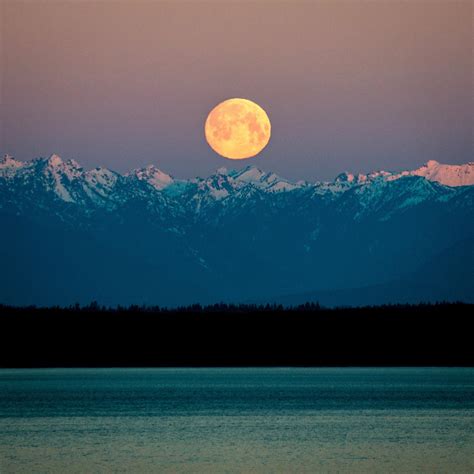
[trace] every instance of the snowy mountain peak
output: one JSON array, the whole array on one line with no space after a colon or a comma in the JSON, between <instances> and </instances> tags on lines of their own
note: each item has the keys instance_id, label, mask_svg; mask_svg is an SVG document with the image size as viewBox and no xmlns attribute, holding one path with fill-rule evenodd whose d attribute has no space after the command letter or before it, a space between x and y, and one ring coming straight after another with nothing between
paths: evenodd
<instances>
[{"instance_id":1,"label":"snowy mountain peak","mask_svg":"<svg viewBox=\"0 0 474 474\"><path fill-rule=\"evenodd\" d=\"M24 164L23 162L15 160L14 157L6 153L2 159L0 159L0 169L7 168L18 168L23 166Z\"/></svg>"},{"instance_id":2,"label":"snowy mountain peak","mask_svg":"<svg viewBox=\"0 0 474 474\"><path fill-rule=\"evenodd\" d=\"M335 178L335 182L338 183L353 183L355 179L355 177L353 174L345 172L342 173L341 173Z\"/></svg>"},{"instance_id":3,"label":"snowy mountain peak","mask_svg":"<svg viewBox=\"0 0 474 474\"><path fill-rule=\"evenodd\" d=\"M0 166L12 166L17 167L22 165L22 162L15 160L14 157L8 154L5 154L3 158L0 161Z\"/></svg>"},{"instance_id":4,"label":"snowy mountain peak","mask_svg":"<svg viewBox=\"0 0 474 474\"><path fill-rule=\"evenodd\" d=\"M394 173L382 170L369 173L365 175L363 174L355 175L346 172L338 175L335 180L335 183L343 185L350 185L367 183L368 184L378 180L387 181L392 181L409 176L420 176L430 181L434 181L447 186L453 187L470 185L474 185L474 163L470 162L463 165L452 165L442 164L434 160L430 160L419 168L414 170L410 170Z\"/></svg>"},{"instance_id":5,"label":"snowy mountain peak","mask_svg":"<svg viewBox=\"0 0 474 474\"><path fill-rule=\"evenodd\" d=\"M234 180L240 183L248 184L261 189L271 192L289 191L301 187L301 185L294 184L287 180L282 178L275 173L271 172L265 172L258 168L253 166L248 166L240 171L230 174Z\"/></svg>"},{"instance_id":6,"label":"snowy mountain peak","mask_svg":"<svg viewBox=\"0 0 474 474\"><path fill-rule=\"evenodd\" d=\"M237 180L247 182L257 182L261 180L265 173L263 171L256 167L249 165L244 168L236 173L233 177Z\"/></svg>"},{"instance_id":7,"label":"snowy mountain peak","mask_svg":"<svg viewBox=\"0 0 474 474\"><path fill-rule=\"evenodd\" d=\"M225 167L220 167L220 168L216 170L216 174L221 175L227 176L229 174L229 170Z\"/></svg>"},{"instance_id":8,"label":"snowy mountain peak","mask_svg":"<svg viewBox=\"0 0 474 474\"><path fill-rule=\"evenodd\" d=\"M128 176L132 176L141 181L145 181L158 190L162 190L174 182L173 178L169 175L163 172L159 169L153 165L149 165L144 168L134 170L130 172Z\"/></svg>"},{"instance_id":9,"label":"snowy mountain peak","mask_svg":"<svg viewBox=\"0 0 474 474\"><path fill-rule=\"evenodd\" d=\"M393 175L391 174L393 173L383 170L379 170L371 172L369 174L365 175L359 175L359 181L362 177L362 180L367 180L386 179Z\"/></svg>"},{"instance_id":10,"label":"snowy mountain peak","mask_svg":"<svg viewBox=\"0 0 474 474\"><path fill-rule=\"evenodd\" d=\"M54 175L56 180L63 179L70 181L81 178L83 173L83 169L75 160L71 159L65 162L59 155L53 154L49 158L45 159L40 159L40 163L42 164L43 168L43 172L47 174Z\"/></svg>"},{"instance_id":11,"label":"snowy mountain peak","mask_svg":"<svg viewBox=\"0 0 474 474\"><path fill-rule=\"evenodd\" d=\"M0 161L0 176L5 177L10 177L14 176L17 170L25 165L23 162L15 160L11 155L5 154L3 158Z\"/></svg>"},{"instance_id":12,"label":"snowy mountain peak","mask_svg":"<svg viewBox=\"0 0 474 474\"><path fill-rule=\"evenodd\" d=\"M447 186L455 187L458 186L474 185L474 163L470 162L462 165L454 165L442 164L434 160L430 160L425 164L416 170L410 171L405 171L395 175L394 174L392 179L397 179L404 176L420 176L431 181L435 181Z\"/></svg>"},{"instance_id":13,"label":"snowy mountain peak","mask_svg":"<svg viewBox=\"0 0 474 474\"><path fill-rule=\"evenodd\" d=\"M62 159L59 155L55 154L53 154L46 160L48 164L54 167L59 166L63 164L63 160Z\"/></svg>"},{"instance_id":14,"label":"snowy mountain peak","mask_svg":"<svg viewBox=\"0 0 474 474\"><path fill-rule=\"evenodd\" d=\"M335 179L335 183L342 184L360 184L373 182L373 181L382 179L383 180L389 178L393 174L387 171L379 170L381 171L376 171L366 174L360 174L355 175L351 173L345 172L338 175Z\"/></svg>"}]
</instances>

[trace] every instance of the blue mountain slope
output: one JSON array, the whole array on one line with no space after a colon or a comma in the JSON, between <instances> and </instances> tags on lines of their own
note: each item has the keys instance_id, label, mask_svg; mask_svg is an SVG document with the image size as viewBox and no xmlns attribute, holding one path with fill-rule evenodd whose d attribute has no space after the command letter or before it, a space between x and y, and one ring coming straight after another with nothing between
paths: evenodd
<instances>
[{"instance_id":1,"label":"blue mountain slope","mask_svg":"<svg viewBox=\"0 0 474 474\"><path fill-rule=\"evenodd\" d=\"M436 267L437 256L474 236L474 186L447 186L419 175L424 169L398 174L381 172L355 177L346 174L329 183L295 183L251 167L238 171L221 170L206 179L178 180L152 166L123 175L101 168L85 171L74 161L66 162L55 156L24 163L7 157L0 164L0 302L15 304L60 304L87 303L94 299L104 304L149 304L176 305L197 302L265 300L288 295L310 295L316 291L349 291L403 281L429 261ZM440 299L443 294L431 276L436 273L434 268L416 278L434 291L413 290L413 299ZM469 177L472 163L447 170L445 175L452 185L459 174L464 184ZM461 273L468 264L467 255L451 261L456 271ZM459 279L445 278L445 287L455 295L460 286ZM437 164L437 179L443 179L443 165ZM367 302L376 301L376 294L369 292ZM472 288L472 274L465 277Z\"/></svg>"},{"instance_id":2,"label":"blue mountain slope","mask_svg":"<svg viewBox=\"0 0 474 474\"><path fill-rule=\"evenodd\" d=\"M424 302L459 302L474 303L474 239L469 239L457 243L451 247L444 250L423 264L415 271L395 280L385 283L357 288L315 291L292 295L280 296L263 300L259 299L253 300L253 302L266 303L270 301L288 306L298 305L307 302L317 302L324 306L359 306L408 303L413 304Z\"/></svg>"}]
</instances>

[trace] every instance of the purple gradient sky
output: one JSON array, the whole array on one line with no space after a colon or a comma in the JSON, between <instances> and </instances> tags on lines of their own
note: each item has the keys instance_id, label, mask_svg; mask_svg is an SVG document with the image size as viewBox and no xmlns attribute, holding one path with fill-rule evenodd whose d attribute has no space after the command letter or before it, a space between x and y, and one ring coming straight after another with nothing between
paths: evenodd
<instances>
[{"instance_id":1,"label":"purple gradient sky","mask_svg":"<svg viewBox=\"0 0 474 474\"><path fill-rule=\"evenodd\" d=\"M139 2L59 2L6 0L1 13L2 139L0 150L25 160L55 152L66 158L75 158L86 167L105 166L121 171L152 163L177 177L205 176L220 166L239 167L252 164L294 179L329 179L344 170L356 172L417 167L431 158L446 163L459 163L473 160L473 34L471 1L413 1L277 3L269 2ZM225 160L214 153L205 142L203 127L208 111L220 101L235 96L253 99L266 110L272 122L273 135L268 147L256 158L239 162Z\"/></svg>"}]
</instances>

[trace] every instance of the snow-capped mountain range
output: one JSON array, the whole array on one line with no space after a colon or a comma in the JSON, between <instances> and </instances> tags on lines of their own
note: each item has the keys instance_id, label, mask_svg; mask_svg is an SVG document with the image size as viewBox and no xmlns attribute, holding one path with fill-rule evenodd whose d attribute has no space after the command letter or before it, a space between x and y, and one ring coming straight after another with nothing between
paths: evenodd
<instances>
[{"instance_id":1,"label":"snow-capped mountain range","mask_svg":"<svg viewBox=\"0 0 474 474\"><path fill-rule=\"evenodd\" d=\"M321 192L335 192L347 190L349 186L362 185L366 186L381 181L392 181L411 176L419 176L450 187L474 185L474 162L461 165L447 165L431 160L416 170L398 172L378 171L367 174L358 174L342 173L332 182L319 182L311 183L304 181L293 183L271 172L265 172L256 167L248 166L238 171L220 167L216 173L207 178L197 178L189 180L176 179L152 165L139 169L135 169L124 175L117 173L106 168L95 168L91 170L85 170L73 159L64 161L57 155L53 154L48 158L40 158L26 162L19 161L8 155L0 160L0 178L7 180L30 180L32 175L41 176L50 181L47 189L52 191L61 199L67 202L76 202L82 192L93 201L98 202L108 198L112 199L115 188L127 182L140 181L169 196L176 196L185 192L191 187L199 191L207 191L210 198L220 200L246 188L254 188L270 193L299 190L311 188Z\"/></svg>"},{"instance_id":2,"label":"snow-capped mountain range","mask_svg":"<svg viewBox=\"0 0 474 474\"><path fill-rule=\"evenodd\" d=\"M393 281L417 271L453 246L466 245L466 265L470 258L474 234L474 163L448 165L430 161L416 170L399 172L380 171L357 175L342 173L332 182L289 181L273 173L247 166L240 170L219 169L208 178L176 179L152 165L122 174L103 168L84 170L75 160L64 160L56 155L24 162L7 155L0 162L0 220L1 226L0 257L4 263L0 272L0 303L58 303L89 302L92 298L107 304L126 303L180 304L196 301L271 299L280 295L303 294L317 290L350 289ZM474 274L456 265L457 276L445 284L454 291L444 296L451 298L462 285L458 280L474 284Z\"/></svg>"}]
</instances>

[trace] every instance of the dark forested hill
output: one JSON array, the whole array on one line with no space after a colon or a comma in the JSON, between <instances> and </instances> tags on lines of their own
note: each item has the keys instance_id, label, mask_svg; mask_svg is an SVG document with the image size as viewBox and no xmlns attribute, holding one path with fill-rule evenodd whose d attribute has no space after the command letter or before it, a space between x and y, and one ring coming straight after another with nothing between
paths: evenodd
<instances>
[{"instance_id":1,"label":"dark forested hill","mask_svg":"<svg viewBox=\"0 0 474 474\"><path fill-rule=\"evenodd\" d=\"M301 304L303 302L318 302L326 306L356 306L390 304L415 304L421 302L440 301L462 301L468 303L474 303L474 239L469 239L457 243L441 252L422 265L415 271L395 280L380 284L357 288L317 291L300 294L283 296L274 298L274 302L288 306Z\"/></svg>"}]
</instances>

